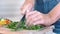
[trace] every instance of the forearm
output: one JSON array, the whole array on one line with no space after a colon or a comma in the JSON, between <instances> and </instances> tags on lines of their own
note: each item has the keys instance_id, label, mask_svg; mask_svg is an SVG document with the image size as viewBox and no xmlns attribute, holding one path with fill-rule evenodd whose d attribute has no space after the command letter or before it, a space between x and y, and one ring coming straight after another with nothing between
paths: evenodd
<instances>
[{"instance_id":1,"label":"forearm","mask_svg":"<svg viewBox=\"0 0 60 34\"><path fill-rule=\"evenodd\" d=\"M51 20L48 22L46 22L46 26L47 24L50 25L56 22L60 17L60 3L59 3L47 14L48 16ZM46 18L49 19L47 21L50 19Z\"/></svg>"}]
</instances>

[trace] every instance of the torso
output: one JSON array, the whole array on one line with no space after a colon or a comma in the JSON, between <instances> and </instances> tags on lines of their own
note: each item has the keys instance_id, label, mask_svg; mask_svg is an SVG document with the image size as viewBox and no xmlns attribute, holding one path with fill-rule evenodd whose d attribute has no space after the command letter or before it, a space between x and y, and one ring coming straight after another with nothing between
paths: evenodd
<instances>
[{"instance_id":1,"label":"torso","mask_svg":"<svg viewBox=\"0 0 60 34\"><path fill-rule=\"evenodd\" d=\"M55 7L58 3L58 1L56 0L35 0L35 3L34 10L37 10L41 12L46 14L47 13ZM55 26L54 32L56 33L60 33L60 19L54 24Z\"/></svg>"}]
</instances>

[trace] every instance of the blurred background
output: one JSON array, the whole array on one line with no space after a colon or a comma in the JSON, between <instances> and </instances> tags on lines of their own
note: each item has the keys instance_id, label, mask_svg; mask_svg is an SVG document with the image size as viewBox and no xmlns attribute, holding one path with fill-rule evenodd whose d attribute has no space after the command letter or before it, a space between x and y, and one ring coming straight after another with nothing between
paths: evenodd
<instances>
[{"instance_id":1,"label":"blurred background","mask_svg":"<svg viewBox=\"0 0 60 34\"><path fill-rule=\"evenodd\" d=\"M0 18L7 18L14 21L19 21L22 16L20 13L20 8L21 6L24 2L24 0L0 0Z\"/></svg>"},{"instance_id":2,"label":"blurred background","mask_svg":"<svg viewBox=\"0 0 60 34\"><path fill-rule=\"evenodd\" d=\"M14 21L19 21L22 16L20 13L20 11L21 13L20 8L23 4L25 0L0 0L0 18L7 18ZM60 1L60 0L58 0L56 1Z\"/></svg>"}]
</instances>

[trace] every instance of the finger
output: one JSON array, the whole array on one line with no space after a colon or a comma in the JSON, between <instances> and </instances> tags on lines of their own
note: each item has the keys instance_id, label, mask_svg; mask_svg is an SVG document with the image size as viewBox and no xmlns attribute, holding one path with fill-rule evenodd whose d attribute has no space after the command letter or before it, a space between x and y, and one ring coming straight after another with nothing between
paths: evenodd
<instances>
[{"instance_id":1,"label":"finger","mask_svg":"<svg viewBox=\"0 0 60 34\"><path fill-rule=\"evenodd\" d=\"M28 17L36 13L37 12L27 12L26 15Z\"/></svg>"},{"instance_id":2,"label":"finger","mask_svg":"<svg viewBox=\"0 0 60 34\"><path fill-rule=\"evenodd\" d=\"M34 12L29 12L27 13L27 17L33 16L31 17L35 18L33 17L37 15L41 15L43 14L37 11L32 11Z\"/></svg>"},{"instance_id":3,"label":"finger","mask_svg":"<svg viewBox=\"0 0 60 34\"><path fill-rule=\"evenodd\" d=\"M30 21L31 25L32 24L36 22L43 20L39 18L36 18Z\"/></svg>"},{"instance_id":4,"label":"finger","mask_svg":"<svg viewBox=\"0 0 60 34\"><path fill-rule=\"evenodd\" d=\"M34 24L44 24L44 19L42 18L36 18L32 21L33 23Z\"/></svg>"},{"instance_id":5,"label":"finger","mask_svg":"<svg viewBox=\"0 0 60 34\"><path fill-rule=\"evenodd\" d=\"M27 18L28 14L27 16L27 13L31 13L29 12L26 13L26 24L27 26L31 18Z\"/></svg>"},{"instance_id":6,"label":"finger","mask_svg":"<svg viewBox=\"0 0 60 34\"><path fill-rule=\"evenodd\" d=\"M27 15L26 18L27 19L27 24L32 24L34 20L36 20L37 17L38 19L41 18L40 12L35 11L35 13L34 12L33 13L32 12L29 12L31 15L29 17L27 17L28 15ZM32 14L31 13L32 13ZM36 13L36 14L35 14ZM39 17L40 16L40 17Z\"/></svg>"},{"instance_id":7,"label":"finger","mask_svg":"<svg viewBox=\"0 0 60 34\"><path fill-rule=\"evenodd\" d=\"M42 20L38 20L34 22L33 25L37 25L42 24L45 22Z\"/></svg>"},{"instance_id":8,"label":"finger","mask_svg":"<svg viewBox=\"0 0 60 34\"><path fill-rule=\"evenodd\" d=\"M32 22L36 17L37 19L37 15L40 19L39 14L41 13L37 12L36 13L36 14L31 15L33 16L26 17L27 21L27 24L32 24L34 22Z\"/></svg>"},{"instance_id":9,"label":"finger","mask_svg":"<svg viewBox=\"0 0 60 34\"><path fill-rule=\"evenodd\" d=\"M35 21L39 19L43 20L41 19L43 19L42 15L38 14L31 16L32 20L30 20L30 22Z\"/></svg>"},{"instance_id":10,"label":"finger","mask_svg":"<svg viewBox=\"0 0 60 34\"><path fill-rule=\"evenodd\" d=\"M26 18L29 19L29 18L33 18L37 15L40 14L36 11L34 12L29 12L26 14Z\"/></svg>"},{"instance_id":11,"label":"finger","mask_svg":"<svg viewBox=\"0 0 60 34\"><path fill-rule=\"evenodd\" d=\"M32 21L38 19L42 19L43 17L43 16L39 14L36 14L32 16L31 15Z\"/></svg>"},{"instance_id":12,"label":"finger","mask_svg":"<svg viewBox=\"0 0 60 34\"><path fill-rule=\"evenodd\" d=\"M32 18L28 18L30 19L26 19L26 25L29 25L30 24L30 20L32 20Z\"/></svg>"},{"instance_id":13,"label":"finger","mask_svg":"<svg viewBox=\"0 0 60 34\"><path fill-rule=\"evenodd\" d=\"M44 19L42 15L38 15L30 21L30 23L34 23L38 21L41 21L42 24Z\"/></svg>"},{"instance_id":14,"label":"finger","mask_svg":"<svg viewBox=\"0 0 60 34\"><path fill-rule=\"evenodd\" d=\"M37 11L30 11L32 12L27 12L27 15L31 15L35 13L37 13Z\"/></svg>"},{"instance_id":15,"label":"finger","mask_svg":"<svg viewBox=\"0 0 60 34\"><path fill-rule=\"evenodd\" d=\"M31 18L27 20L27 24L29 25L33 25L31 24L34 23L36 21L41 20L41 18L39 17L37 18Z\"/></svg>"},{"instance_id":16,"label":"finger","mask_svg":"<svg viewBox=\"0 0 60 34\"><path fill-rule=\"evenodd\" d=\"M26 14L26 21L27 19L26 23L27 25L30 21L31 20L33 19L27 15L28 14L33 12L29 12Z\"/></svg>"},{"instance_id":17,"label":"finger","mask_svg":"<svg viewBox=\"0 0 60 34\"><path fill-rule=\"evenodd\" d=\"M27 17L29 15L26 15L26 20L27 20L26 23L27 24L32 20L31 16L29 17ZM35 12L29 12L26 14L30 14Z\"/></svg>"}]
</instances>

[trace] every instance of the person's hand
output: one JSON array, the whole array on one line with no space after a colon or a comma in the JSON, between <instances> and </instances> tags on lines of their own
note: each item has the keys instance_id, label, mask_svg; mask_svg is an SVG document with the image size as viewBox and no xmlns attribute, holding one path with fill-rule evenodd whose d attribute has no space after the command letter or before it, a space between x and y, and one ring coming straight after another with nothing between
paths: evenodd
<instances>
[{"instance_id":1,"label":"person's hand","mask_svg":"<svg viewBox=\"0 0 60 34\"><path fill-rule=\"evenodd\" d=\"M44 14L41 13L37 11L33 11L31 12L27 12L26 17L26 25L32 25L43 24L44 22Z\"/></svg>"},{"instance_id":2,"label":"person's hand","mask_svg":"<svg viewBox=\"0 0 60 34\"><path fill-rule=\"evenodd\" d=\"M24 4L21 8L21 14L24 15L28 9L30 12L32 9L32 5L30 4Z\"/></svg>"},{"instance_id":3,"label":"person's hand","mask_svg":"<svg viewBox=\"0 0 60 34\"><path fill-rule=\"evenodd\" d=\"M36 25L43 24L43 25L47 24L50 20L46 15L41 13L37 11L30 11L32 12L27 12L26 15L26 25Z\"/></svg>"}]
</instances>

